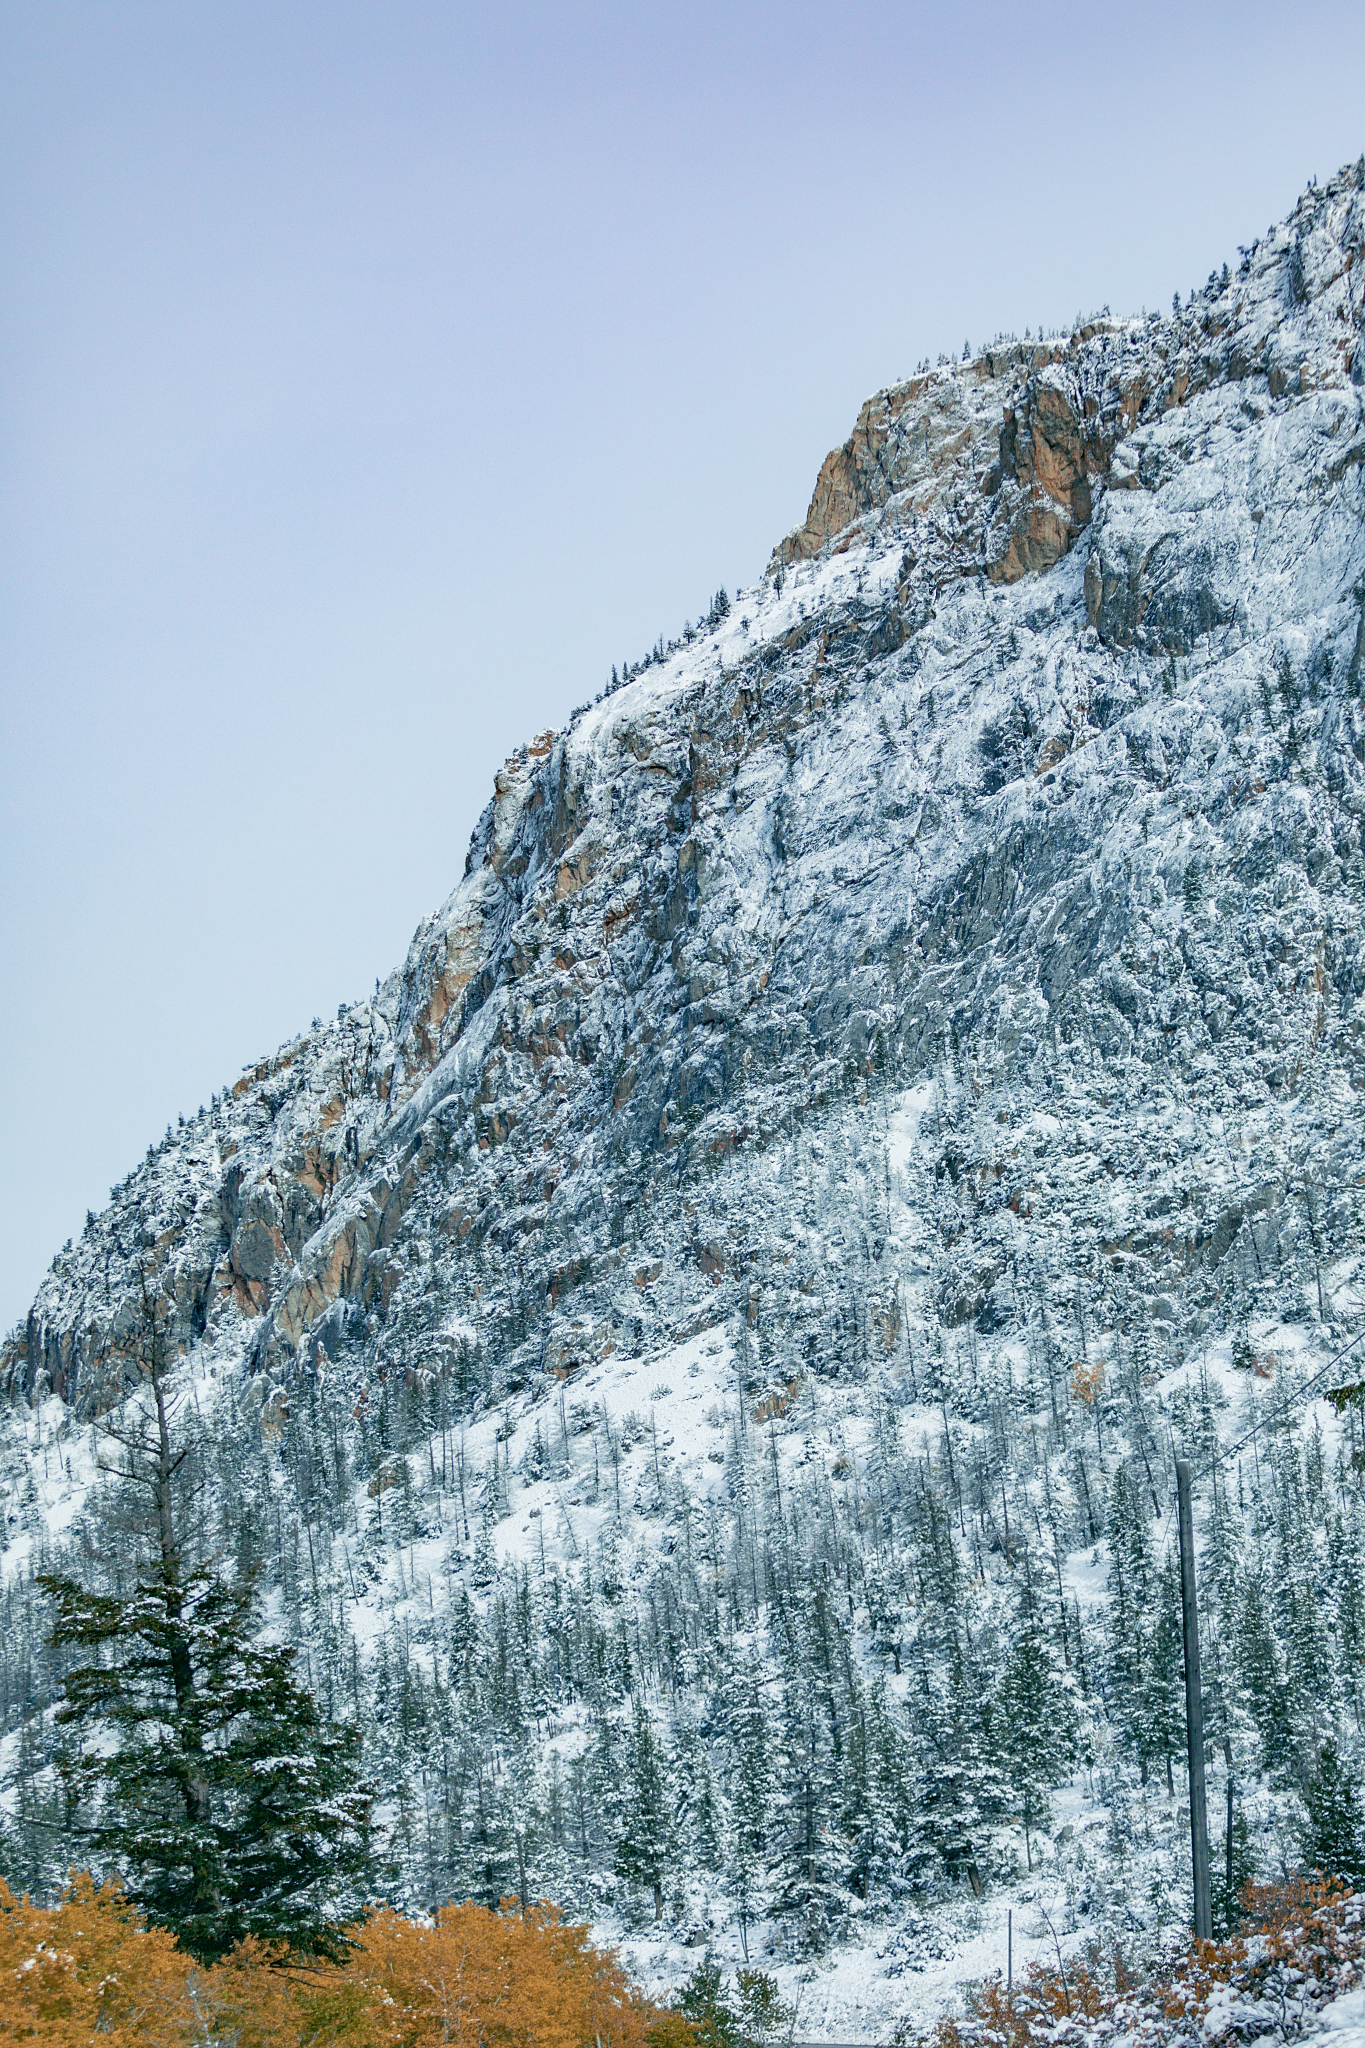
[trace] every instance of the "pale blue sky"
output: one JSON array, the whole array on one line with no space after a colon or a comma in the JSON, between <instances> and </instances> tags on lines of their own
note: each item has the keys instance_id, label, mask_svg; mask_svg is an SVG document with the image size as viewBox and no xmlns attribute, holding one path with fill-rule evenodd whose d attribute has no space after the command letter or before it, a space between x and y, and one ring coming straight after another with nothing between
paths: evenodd
<instances>
[{"instance_id":1,"label":"pale blue sky","mask_svg":"<svg viewBox=\"0 0 1365 2048\"><path fill-rule=\"evenodd\" d=\"M165 1126L311 1018L368 989L460 874L469 833L502 757L704 606L716 585L750 581L804 510L820 459L849 430L862 397L929 354L1100 306L1167 305L1287 211L1303 184L1365 150L1365 8L858 5L518 6L6 2L0 20L0 684L4 761L1 1326L23 1313L50 1256Z\"/></svg>"}]
</instances>

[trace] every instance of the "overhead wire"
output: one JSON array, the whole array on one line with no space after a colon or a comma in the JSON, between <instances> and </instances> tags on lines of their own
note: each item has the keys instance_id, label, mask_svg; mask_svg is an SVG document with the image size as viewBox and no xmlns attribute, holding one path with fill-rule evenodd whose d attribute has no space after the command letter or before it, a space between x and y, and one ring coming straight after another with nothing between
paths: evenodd
<instances>
[{"instance_id":1,"label":"overhead wire","mask_svg":"<svg viewBox=\"0 0 1365 2048\"><path fill-rule=\"evenodd\" d=\"M1261 1414L1242 1436L1216 1453L1193 1474L1192 1478L1203 1478L1250 1442L1266 1424L1278 1419L1307 1398L1323 1379L1337 1367L1345 1356L1365 1340L1364 1330L1342 1347L1270 1414Z\"/></svg>"},{"instance_id":2,"label":"overhead wire","mask_svg":"<svg viewBox=\"0 0 1365 2048\"><path fill-rule=\"evenodd\" d=\"M1249 1430L1231 1444L1221 1448L1191 1473L1191 1483L1209 1476L1219 1465L1232 1457L1254 1439L1261 1429L1281 1418L1309 1397L1322 1380L1332 1373L1345 1357L1365 1341L1365 1330L1343 1346L1273 1411L1259 1415ZM1169 1535L1171 1519L1176 1507L1172 1497L1157 1548L1164 1551Z\"/></svg>"}]
</instances>

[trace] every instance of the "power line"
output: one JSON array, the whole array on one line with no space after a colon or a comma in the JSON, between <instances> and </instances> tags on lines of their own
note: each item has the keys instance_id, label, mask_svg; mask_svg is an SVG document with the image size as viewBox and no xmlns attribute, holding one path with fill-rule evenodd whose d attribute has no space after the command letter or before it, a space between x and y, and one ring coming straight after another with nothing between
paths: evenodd
<instances>
[{"instance_id":1,"label":"power line","mask_svg":"<svg viewBox=\"0 0 1365 2048\"><path fill-rule=\"evenodd\" d=\"M1262 1427L1288 1413L1290 1409L1308 1397L1312 1391L1340 1362L1346 1355L1365 1340L1364 1330L1335 1354L1282 1404L1278 1410L1259 1416L1250 1429L1231 1444L1218 1452L1205 1464L1201 1466L1195 1476L1203 1477L1250 1442Z\"/></svg>"},{"instance_id":2,"label":"power line","mask_svg":"<svg viewBox=\"0 0 1365 2048\"><path fill-rule=\"evenodd\" d=\"M1316 1386L1333 1371L1347 1355L1365 1340L1364 1330L1331 1357L1275 1410L1259 1415L1250 1429L1232 1443L1213 1454L1192 1473L1193 1480L1197 1481L1211 1474L1219 1465L1232 1457L1254 1438L1260 1429L1275 1422L1308 1397ZM1160 1552L1165 1550L1176 1502L1172 1498L1157 1547Z\"/></svg>"}]
</instances>

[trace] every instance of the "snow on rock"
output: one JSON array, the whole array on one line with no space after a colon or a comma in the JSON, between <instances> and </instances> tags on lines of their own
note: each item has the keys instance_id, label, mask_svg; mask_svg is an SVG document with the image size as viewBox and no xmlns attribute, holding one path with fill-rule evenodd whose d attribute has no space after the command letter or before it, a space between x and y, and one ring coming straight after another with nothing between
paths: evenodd
<instances>
[{"instance_id":1,"label":"snow on rock","mask_svg":"<svg viewBox=\"0 0 1365 2048\"><path fill-rule=\"evenodd\" d=\"M200 1412L259 1444L279 1613L355 1708L381 1657L416 1658L429 1686L457 1685L461 1630L509 1586L565 1576L611 1606L623 1696L643 1684L661 1724L713 1682L683 1597L728 1618L735 1672L766 1653L755 1613L782 1585L787 1527L846 1529L850 1551L802 1550L800 1607L829 1600L855 1668L882 1674L896 1711L914 1718L912 1597L883 1591L905 1560L897 1519L942 1486L974 1602L1013 1599L1020 1548L1049 1541L1069 1688L1089 1688L1108 1579L1106 1489L1126 1456L1161 1534L1176 1436L1214 1446L1293 1406L1332 1456L1341 1428L1300 1390L1362 1323L1365 808L1365 167L1349 167L1172 316L1090 321L1065 338L1003 344L875 395L760 582L602 698L506 761L456 886L382 988L258 1062L139 1164L57 1260L0 1358L6 1392L6 1571L73 1537L94 1485L91 1425L135 1384L148 1347L138 1270ZM924 1873L906 1873L893 1915L843 1895L840 1959L795 1962L780 1913L743 1930L803 1992L802 2031L878 2039L887 2013L998 1962L1002 1894L964 1895L956 1870L950 1914ZM1180 1832L1163 1787L1128 1787L1112 1730L1098 1735L1042 1852L1067 1933L1168 1881ZM734 1891L682 1880L664 1947L630 1921L601 1841L571 1866L571 1781L592 1740L582 1699L538 1697L529 1711L561 1819L544 1877L628 1936L642 1968L677 1970L684 1926L741 1956ZM1027 1870L1032 1848L1011 1821L994 1867ZM334 1459L325 1541L304 1501ZM633 1647L615 1577L650 1616ZM407 1867L447 1868L416 1829Z\"/></svg>"}]
</instances>

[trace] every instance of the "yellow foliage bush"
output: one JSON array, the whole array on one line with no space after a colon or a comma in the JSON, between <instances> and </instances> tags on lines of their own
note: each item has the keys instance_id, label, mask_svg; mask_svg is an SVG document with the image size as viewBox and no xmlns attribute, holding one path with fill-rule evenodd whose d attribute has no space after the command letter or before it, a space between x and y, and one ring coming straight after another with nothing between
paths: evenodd
<instances>
[{"instance_id":1,"label":"yellow foliage bush","mask_svg":"<svg viewBox=\"0 0 1365 2048\"><path fill-rule=\"evenodd\" d=\"M632 1986L614 1953L594 1948L585 1927L566 1925L548 1904L526 1914L451 1904L427 1924L381 1908L356 1928L353 1952L342 1965L301 1966L250 1942L210 1969L196 1964L164 1930L146 1926L115 1882L99 1887L80 1874L55 1908L37 1907L0 1885L0 2040L66 2048L178 2048L191 2043L230 2043L237 2048L530 2048L687 2048L687 2023L651 2004Z\"/></svg>"},{"instance_id":2,"label":"yellow foliage bush","mask_svg":"<svg viewBox=\"0 0 1365 2048\"><path fill-rule=\"evenodd\" d=\"M646 2027L653 2009L635 1996L615 1956L592 1948L585 1927L565 1925L549 1907L522 1917L467 1904L445 1908L428 1928L386 1909L370 1917L359 1932L357 1956L346 1970L381 1998L388 2032L379 2037L387 2048L425 2048L449 2043L454 2048L593 2048L645 2048Z\"/></svg>"},{"instance_id":3,"label":"yellow foliage bush","mask_svg":"<svg viewBox=\"0 0 1365 2048\"><path fill-rule=\"evenodd\" d=\"M170 1933L144 1925L116 1884L96 1888L89 1875L80 1875L59 1906L48 1910L15 1898L0 1879L0 2040L87 2046L96 2040L101 2048L159 2048L198 2038L186 1962Z\"/></svg>"}]
</instances>

